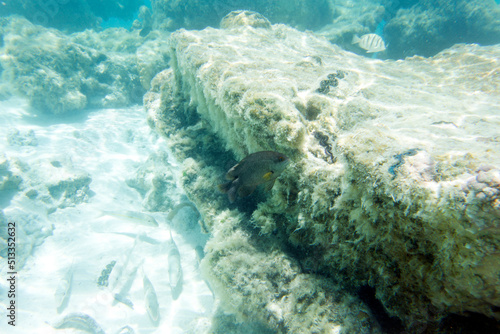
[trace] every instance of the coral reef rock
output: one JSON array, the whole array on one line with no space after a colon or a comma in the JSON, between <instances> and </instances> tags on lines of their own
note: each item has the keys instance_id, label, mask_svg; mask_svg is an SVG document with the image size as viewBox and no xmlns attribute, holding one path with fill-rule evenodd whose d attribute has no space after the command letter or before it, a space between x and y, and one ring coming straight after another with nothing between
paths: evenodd
<instances>
[{"instance_id":1,"label":"coral reef rock","mask_svg":"<svg viewBox=\"0 0 500 334\"><path fill-rule=\"evenodd\" d=\"M178 196L175 196L175 190L176 186L174 177L175 171L168 161L168 155L165 151L151 155L145 163L138 168L134 177L126 180L128 186L138 191L143 199L143 207L149 211L161 211L165 212L170 210L174 206Z\"/></svg>"},{"instance_id":2,"label":"coral reef rock","mask_svg":"<svg viewBox=\"0 0 500 334\"><path fill-rule=\"evenodd\" d=\"M353 36L374 33L380 35L389 47L384 51L372 56L384 59L402 59L416 55L430 57L458 43L476 43L482 45L492 45L500 43L500 6L493 0L464 0L454 1L452 6L448 0L361 0L354 2L350 0L335 0L332 6L332 21L319 28L317 34L325 37L331 42L340 46L344 49L367 56L364 50L352 44Z\"/></svg>"},{"instance_id":3,"label":"coral reef rock","mask_svg":"<svg viewBox=\"0 0 500 334\"><path fill-rule=\"evenodd\" d=\"M386 318L412 332L421 331L450 315L471 312L498 320L500 303L500 264L498 250L500 246L500 149L498 131L500 116L496 107L500 104L498 73L500 65L498 48L473 45L457 45L431 58L414 57L403 61L383 61L364 58L345 51L314 35L277 24L267 29L248 26L224 29L207 28L201 31L180 30L172 34L169 43L172 68L159 73L151 82L151 90L144 96L149 122L172 143L172 152L182 163L182 183L190 199L199 208L204 226L211 234L202 268L228 311L240 318L257 320L280 332L357 332L377 332L377 319L382 329L389 332ZM262 149L285 153L292 161L269 193L261 192L233 204L215 186L223 181L227 163ZM376 310L355 293L365 288L384 306Z\"/></svg>"},{"instance_id":4,"label":"coral reef rock","mask_svg":"<svg viewBox=\"0 0 500 334\"><path fill-rule=\"evenodd\" d=\"M327 22L327 24L319 29L316 33L327 38L331 42L340 46L344 49L358 53L365 54L364 50L362 50L356 45L352 44L353 35L357 35L361 36L368 33L375 33L379 25L387 15L385 8L381 5L379 1L369 0L359 0L355 2L348 0L336 0L332 9L333 17L331 22Z\"/></svg>"},{"instance_id":5,"label":"coral reef rock","mask_svg":"<svg viewBox=\"0 0 500 334\"><path fill-rule=\"evenodd\" d=\"M271 23L264 16L258 13L249 11L232 11L222 19L220 24L220 28L234 28L240 26L250 26L256 28L271 28Z\"/></svg>"},{"instance_id":6,"label":"coral reef rock","mask_svg":"<svg viewBox=\"0 0 500 334\"><path fill-rule=\"evenodd\" d=\"M82 110L89 107L121 107L141 102L143 94L149 87L149 82L156 73L168 67L169 59L162 50L163 38L157 32L146 39L140 36L138 31L129 32L122 28L108 29L100 33L89 30L71 35L65 35L58 31L31 24L22 17L0 18L0 33L3 37L4 44L0 49L0 60L2 81L10 84L12 91L27 98L35 109L50 113L58 114Z\"/></svg>"},{"instance_id":7,"label":"coral reef rock","mask_svg":"<svg viewBox=\"0 0 500 334\"><path fill-rule=\"evenodd\" d=\"M8 222L14 222L16 227L16 237L23 241L16 244L16 268L21 268L32 253L33 248L41 244L53 231L53 220L47 217L57 210L75 206L81 203L88 202L93 193L90 189L91 178L89 174L83 171L75 169L69 161L45 158L29 163L17 158L1 155L0 160L0 204L3 208L8 207L0 212L0 226L4 232L0 233L0 256L5 258L7 250L7 226Z\"/></svg>"},{"instance_id":8,"label":"coral reef rock","mask_svg":"<svg viewBox=\"0 0 500 334\"><path fill-rule=\"evenodd\" d=\"M47 217L18 208L6 210L0 210L0 257L7 259L8 255L12 250L12 238L9 238L8 232L8 228L15 227L15 239L23 242L16 242L15 259L15 265L18 270L23 267L35 248L44 242L45 239L53 233L53 226Z\"/></svg>"},{"instance_id":9,"label":"coral reef rock","mask_svg":"<svg viewBox=\"0 0 500 334\"><path fill-rule=\"evenodd\" d=\"M268 18L272 23L284 23L304 29L314 29L331 22L332 16L331 6L328 0L297 0L293 1L285 0L275 0L273 1L263 0L186 0L181 2L176 0L151 0L155 28L173 30L180 28L193 29L202 29L208 26L217 27L221 19L230 12L243 9L259 12Z\"/></svg>"},{"instance_id":10,"label":"coral reef rock","mask_svg":"<svg viewBox=\"0 0 500 334\"><path fill-rule=\"evenodd\" d=\"M55 159L51 161L41 160L30 165L20 162L19 164L23 167L22 180L23 178L22 188L24 197L19 195L19 200L24 200L37 201L45 206L47 213L51 213L60 208L73 207L81 203L88 202L93 193L90 189L90 184L92 179L88 173L75 168L68 162L60 161Z\"/></svg>"},{"instance_id":11,"label":"coral reef rock","mask_svg":"<svg viewBox=\"0 0 500 334\"><path fill-rule=\"evenodd\" d=\"M477 43L483 45L491 45L500 43L500 6L492 0L455 0L452 6L448 0L421 0L406 8L399 8L384 28L386 40L391 46L387 51L387 56L391 58L402 58L415 55L432 56L444 49L458 43Z\"/></svg>"}]
</instances>

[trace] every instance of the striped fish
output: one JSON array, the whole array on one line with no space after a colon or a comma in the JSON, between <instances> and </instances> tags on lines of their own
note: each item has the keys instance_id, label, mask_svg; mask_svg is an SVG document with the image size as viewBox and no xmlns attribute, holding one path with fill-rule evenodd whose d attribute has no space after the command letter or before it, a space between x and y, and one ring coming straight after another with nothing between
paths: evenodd
<instances>
[{"instance_id":1,"label":"striped fish","mask_svg":"<svg viewBox=\"0 0 500 334\"><path fill-rule=\"evenodd\" d=\"M356 35L353 37L352 44L357 44L363 49L367 51L367 53L371 53L385 51L386 47L384 42L380 36L376 34L366 34L360 37Z\"/></svg>"}]
</instances>

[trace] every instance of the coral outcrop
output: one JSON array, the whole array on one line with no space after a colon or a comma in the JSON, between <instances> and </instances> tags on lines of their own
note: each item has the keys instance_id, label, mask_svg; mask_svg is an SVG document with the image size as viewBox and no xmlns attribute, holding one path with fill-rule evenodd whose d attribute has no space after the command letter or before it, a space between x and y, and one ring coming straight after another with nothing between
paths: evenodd
<instances>
[{"instance_id":1,"label":"coral outcrop","mask_svg":"<svg viewBox=\"0 0 500 334\"><path fill-rule=\"evenodd\" d=\"M132 178L126 181L128 186L138 191L143 199L143 207L149 211L154 211L167 212L173 208L178 200L175 195L175 190L176 186L175 179L175 174L172 167L169 162L168 154L164 152L156 154L152 154L144 164L137 169L136 175Z\"/></svg>"},{"instance_id":2,"label":"coral outcrop","mask_svg":"<svg viewBox=\"0 0 500 334\"><path fill-rule=\"evenodd\" d=\"M0 33L3 37L3 44L0 48L0 58L2 81L10 84L11 90L27 98L35 109L50 113L58 114L82 110L89 107L121 107L140 102L144 93L149 87L149 82L154 75L168 66L168 58L163 50L163 39L160 33L152 33L147 38L140 36L138 31L129 32L123 28L109 29L99 33L89 30L67 36L56 30L34 25L20 17L0 18Z\"/></svg>"},{"instance_id":3,"label":"coral outcrop","mask_svg":"<svg viewBox=\"0 0 500 334\"><path fill-rule=\"evenodd\" d=\"M483 45L491 45L500 43L500 6L493 0L463 0L455 1L452 7L447 0L422 0L413 2L413 6L401 7L387 24L384 30L387 42L392 46L387 51L387 55L392 58L402 58L415 55L432 56L444 49L458 43L477 43Z\"/></svg>"},{"instance_id":4,"label":"coral outcrop","mask_svg":"<svg viewBox=\"0 0 500 334\"><path fill-rule=\"evenodd\" d=\"M172 35L169 43L172 68L159 73L152 81L145 102L150 124L170 140L173 152L182 163L182 183L191 201L195 203L203 217L203 227L211 233L202 267L227 310L242 319L258 320L283 333L344 331L362 333L398 327L398 320L411 333L433 327L449 315L471 312L492 319L500 319L500 271L498 250L500 246L500 162L498 128L499 83L495 74L500 68L498 48L473 45L458 45L431 58L412 57L404 61L371 60L344 51L320 38L278 24L264 29L245 26L197 31L180 30ZM292 161L269 194L262 192L232 205L216 188L227 169L227 162L261 150L274 150L286 154ZM359 291L373 291L371 299L380 301L386 313L382 318L370 305ZM320 90L325 81L329 90Z\"/></svg>"},{"instance_id":5,"label":"coral outcrop","mask_svg":"<svg viewBox=\"0 0 500 334\"><path fill-rule=\"evenodd\" d=\"M318 35L326 37L329 41L342 47L343 49L355 52L361 52L365 55L364 51L352 43L353 35L361 36L368 33L375 33L379 24L384 20L388 19L387 10L381 5L380 1L374 0L359 0L354 3L349 0L335 0L332 6L332 20L316 31ZM382 34L383 31L376 33Z\"/></svg>"},{"instance_id":6,"label":"coral outcrop","mask_svg":"<svg viewBox=\"0 0 500 334\"><path fill-rule=\"evenodd\" d=\"M41 244L52 232L53 226L47 215L59 208L71 207L89 200L92 193L89 186L92 179L88 174L71 166L68 162L53 160L41 159L35 163L29 164L20 159L0 155L0 203L4 208L6 203L16 202L24 205L12 205L3 211L0 210L0 226L2 230L0 237L0 256L6 259L7 247L7 225L10 221L15 223L17 240L22 240L16 243L16 268L21 268L31 253L33 248ZM24 138L30 139L29 135Z\"/></svg>"},{"instance_id":7,"label":"coral outcrop","mask_svg":"<svg viewBox=\"0 0 500 334\"><path fill-rule=\"evenodd\" d=\"M361 0L354 3L349 0L336 0L332 4L333 19L317 30L317 34L324 36L331 42L340 46L344 49L360 54L366 55L365 51L351 44L354 34L361 35L369 33L375 33L381 36L389 47L383 52L375 56L382 59L402 59L416 55L430 57L458 43L476 43L482 45L492 45L500 43L500 6L493 0L455 1L452 6L447 0Z\"/></svg>"},{"instance_id":8,"label":"coral outcrop","mask_svg":"<svg viewBox=\"0 0 500 334\"><path fill-rule=\"evenodd\" d=\"M331 21L332 15L329 0L297 0L293 1L285 0L276 0L272 1L262 0L188 0L180 2L175 0L151 0L153 12L154 24L155 28L170 30L172 31L180 28L193 29L202 29L208 26L214 27L218 27L221 19L230 12L243 9L255 11L260 13L267 17L272 23L284 23L304 29L316 29Z\"/></svg>"}]
</instances>

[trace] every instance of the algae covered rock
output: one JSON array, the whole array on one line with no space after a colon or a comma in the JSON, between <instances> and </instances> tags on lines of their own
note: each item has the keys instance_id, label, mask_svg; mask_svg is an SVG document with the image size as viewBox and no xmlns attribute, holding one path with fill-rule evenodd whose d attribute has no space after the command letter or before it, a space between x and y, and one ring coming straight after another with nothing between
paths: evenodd
<instances>
[{"instance_id":1,"label":"algae covered rock","mask_svg":"<svg viewBox=\"0 0 500 334\"><path fill-rule=\"evenodd\" d=\"M175 203L174 191L176 187L173 168L169 162L169 158L167 152L163 152L156 154L152 154L144 164L137 169L136 175L132 178L126 181L128 186L138 191L143 199L143 207L149 211L161 211L166 212L173 208Z\"/></svg>"},{"instance_id":2,"label":"algae covered rock","mask_svg":"<svg viewBox=\"0 0 500 334\"><path fill-rule=\"evenodd\" d=\"M1 27L4 37L4 45L2 49L2 56L0 60L4 69L2 76L4 80L11 83L16 91L22 95L29 97L32 106L55 113L63 113L69 110L78 110L84 108L88 102L81 90L81 78L85 77L91 65L101 58L97 51L69 43L66 37L57 31L36 26L23 19L17 17L13 17Z\"/></svg>"},{"instance_id":3,"label":"algae covered rock","mask_svg":"<svg viewBox=\"0 0 500 334\"><path fill-rule=\"evenodd\" d=\"M220 28L234 28L240 26L250 26L256 28L271 28L271 23L264 16L258 13L249 11L234 11L223 17L220 23Z\"/></svg>"},{"instance_id":4,"label":"algae covered rock","mask_svg":"<svg viewBox=\"0 0 500 334\"><path fill-rule=\"evenodd\" d=\"M52 234L53 226L47 218L35 213L27 212L18 208L0 211L0 256L6 260L12 248L12 240L8 234L9 228L15 228L15 236L16 240L21 240L16 242L15 259L16 270L20 270L31 255L34 248L43 243L46 238Z\"/></svg>"},{"instance_id":5,"label":"algae covered rock","mask_svg":"<svg viewBox=\"0 0 500 334\"><path fill-rule=\"evenodd\" d=\"M317 34L326 38L332 43L341 46L343 49L355 52L360 52L360 48L352 44L353 36L357 34L359 36L370 33L375 33L378 27L384 19L388 20L388 10L377 0L359 0L355 2L348 0L337 0L333 2L332 8L333 16L331 22L328 22L316 31ZM384 33L381 30L379 34Z\"/></svg>"},{"instance_id":6,"label":"algae covered rock","mask_svg":"<svg viewBox=\"0 0 500 334\"><path fill-rule=\"evenodd\" d=\"M4 43L0 50L1 54L0 63L3 69L1 73L3 81L9 83L14 91L29 100L31 106L37 110L57 114L79 111L89 107L121 107L135 103L140 103L145 90L149 88L149 82L156 73L167 67L169 59L162 50L162 37L151 33L150 40L141 37L137 31L128 32L124 29L111 29L98 33L89 30L67 36L54 29L48 29L32 24L19 16L1 20L0 29Z\"/></svg>"},{"instance_id":7,"label":"algae covered rock","mask_svg":"<svg viewBox=\"0 0 500 334\"><path fill-rule=\"evenodd\" d=\"M384 52L379 53L374 56L383 59L402 59L416 55L430 57L458 43L476 43L482 45L492 45L500 43L500 10L498 3L493 0L476 0L470 1L464 0L454 1L452 5L448 0L360 0L355 2L348 0L337 0L332 2L332 20L319 27L316 32L346 50L368 56L361 48L352 44L353 36L374 33L380 35L388 46Z\"/></svg>"},{"instance_id":8,"label":"algae covered rock","mask_svg":"<svg viewBox=\"0 0 500 334\"><path fill-rule=\"evenodd\" d=\"M72 207L81 203L88 202L93 193L90 189L91 177L88 173L73 167L70 162L53 159L52 161L41 160L29 165L23 163L23 179L22 190L25 197L23 200L27 199L41 203L45 206L48 213L54 212L58 208Z\"/></svg>"},{"instance_id":9,"label":"algae covered rock","mask_svg":"<svg viewBox=\"0 0 500 334\"><path fill-rule=\"evenodd\" d=\"M410 333L439 326L440 320L450 315L471 312L498 320L500 273L497 251L500 242L498 201L500 158L497 132L499 116L494 106L499 104L499 83L495 76L499 66L500 53L497 48L474 45L457 45L431 58L414 57L403 61L383 61L368 59L346 52L322 39L282 25L274 25L267 29L244 27L174 32L169 42L172 67L152 80L152 90L144 97L150 124L170 139L174 155L183 161L182 182L189 197L197 206L203 218L203 225L212 235L207 247L204 271L230 311L243 318L252 317L281 332L334 330L359 332L379 330L368 302L360 303L361 291L373 291L371 299L381 303L382 317L392 323L379 322L385 332L403 325ZM251 152L273 150L286 154L293 161L278 179L271 193L261 192L232 206L216 188L226 171L225 161L240 160ZM317 318L316 324L308 322L305 313ZM307 296L301 287L309 287Z\"/></svg>"},{"instance_id":10,"label":"algae covered rock","mask_svg":"<svg viewBox=\"0 0 500 334\"><path fill-rule=\"evenodd\" d=\"M160 37L145 43L138 48L136 52L137 66L142 87L147 91L150 87L150 83L155 75L169 66L168 64L170 60L168 53L168 49L166 45L166 38L164 39Z\"/></svg>"},{"instance_id":11,"label":"algae covered rock","mask_svg":"<svg viewBox=\"0 0 500 334\"><path fill-rule=\"evenodd\" d=\"M22 182L22 178L18 170L15 166L15 161L13 167L13 161L2 154L0 157L0 191L17 191L21 182Z\"/></svg>"},{"instance_id":12,"label":"algae covered rock","mask_svg":"<svg viewBox=\"0 0 500 334\"><path fill-rule=\"evenodd\" d=\"M446 48L458 43L477 43L483 45L491 45L500 43L500 7L492 0L463 0L455 1L452 7L447 0L422 0L404 8L400 8L387 24L384 30L387 40L391 46L387 51L389 58L402 58L417 54L423 56L432 56Z\"/></svg>"},{"instance_id":13,"label":"algae covered rock","mask_svg":"<svg viewBox=\"0 0 500 334\"><path fill-rule=\"evenodd\" d=\"M217 27L221 19L230 12L244 9L251 11L255 11L262 14L274 23L284 23L304 29L314 29L330 22L332 15L330 7L330 2L326 0L274 0L272 1L262 0L187 0L182 2L174 0L151 0L155 28L171 30L172 31L179 28L194 29L202 29L208 26Z\"/></svg>"}]
</instances>

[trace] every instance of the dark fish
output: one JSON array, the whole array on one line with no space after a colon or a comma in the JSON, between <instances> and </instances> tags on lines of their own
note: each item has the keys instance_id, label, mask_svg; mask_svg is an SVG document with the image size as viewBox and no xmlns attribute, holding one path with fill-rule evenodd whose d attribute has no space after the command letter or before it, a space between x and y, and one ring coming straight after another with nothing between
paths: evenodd
<instances>
[{"instance_id":1,"label":"dark fish","mask_svg":"<svg viewBox=\"0 0 500 334\"><path fill-rule=\"evenodd\" d=\"M219 185L219 189L227 194L231 204L238 197L244 197L253 193L258 185L265 184L266 190L271 190L276 179L288 165L290 161L285 155L277 152L269 151L261 151L249 155L242 160L228 171L226 175L226 179L231 181Z\"/></svg>"}]
</instances>

